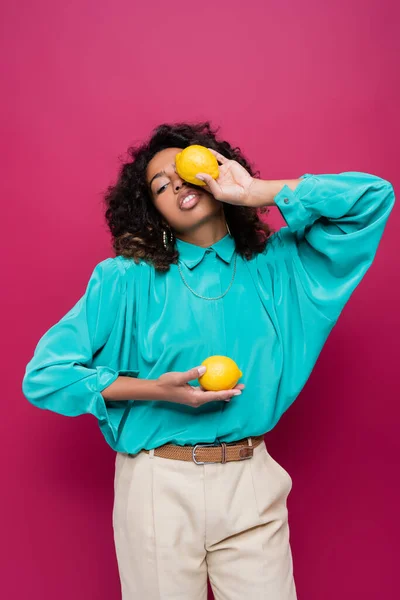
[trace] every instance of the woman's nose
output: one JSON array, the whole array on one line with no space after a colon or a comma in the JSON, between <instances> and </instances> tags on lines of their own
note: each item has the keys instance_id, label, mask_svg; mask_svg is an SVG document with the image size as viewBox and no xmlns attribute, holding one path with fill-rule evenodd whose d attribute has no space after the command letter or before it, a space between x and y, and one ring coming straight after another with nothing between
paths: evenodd
<instances>
[{"instance_id":1,"label":"woman's nose","mask_svg":"<svg viewBox=\"0 0 400 600\"><path fill-rule=\"evenodd\" d=\"M184 183L184 182L179 176L175 176L177 177L174 179L174 189L177 193L180 190Z\"/></svg>"}]
</instances>

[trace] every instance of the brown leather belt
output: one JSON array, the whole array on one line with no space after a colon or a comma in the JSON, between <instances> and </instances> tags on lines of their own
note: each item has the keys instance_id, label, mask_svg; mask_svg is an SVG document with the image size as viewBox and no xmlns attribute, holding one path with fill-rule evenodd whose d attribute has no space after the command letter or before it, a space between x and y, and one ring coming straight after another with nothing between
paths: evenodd
<instances>
[{"instance_id":1,"label":"brown leather belt","mask_svg":"<svg viewBox=\"0 0 400 600\"><path fill-rule=\"evenodd\" d=\"M251 458L253 455L253 449L262 443L264 439L263 435L259 436L251 437L231 443L217 442L206 444L199 443L193 446L183 446L171 444L165 444L154 449L154 456L165 458L187 461L192 461L197 464L216 463L224 463L232 461L238 461ZM143 450L143 452L150 453L150 450Z\"/></svg>"}]
</instances>

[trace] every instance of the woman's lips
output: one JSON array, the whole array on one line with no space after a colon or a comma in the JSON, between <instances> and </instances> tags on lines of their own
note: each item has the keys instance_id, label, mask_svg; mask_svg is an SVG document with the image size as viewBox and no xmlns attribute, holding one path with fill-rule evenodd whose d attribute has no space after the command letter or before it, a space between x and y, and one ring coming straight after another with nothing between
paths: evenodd
<instances>
[{"instance_id":1,"label":"woman's lips","mask_svg":"<svg viewBox=\"0 0 400 600\"><path fill-rule=\"evenodd\" d=\"M197 205L200 200L200 198L198 194L197 194L192 193L185 196L180 203L180 209L183 210L187 210L192 208L196 205Z\"/></svg>"}]
</instances>

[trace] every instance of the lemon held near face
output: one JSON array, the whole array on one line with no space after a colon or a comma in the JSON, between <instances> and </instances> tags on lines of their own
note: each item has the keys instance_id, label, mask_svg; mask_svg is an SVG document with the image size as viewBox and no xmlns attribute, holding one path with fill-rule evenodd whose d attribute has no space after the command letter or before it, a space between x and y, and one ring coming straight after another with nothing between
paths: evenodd
<instances>
[{"instance_id":1,"label":"lemon held near face","mask_svg":"<svg viewBox=\"0 0 400 600\"><path fill-rule=\"evenodd\" d=\"M219 168L217 159L208 148L200 145L190 145L179 153L176 157L176 169L179 176L184 180L192 184L205 187L206 183L196 178L196 174L201 173L209 174L213 179L217 179L219 175Z\"/></svg>"}]
</instances>

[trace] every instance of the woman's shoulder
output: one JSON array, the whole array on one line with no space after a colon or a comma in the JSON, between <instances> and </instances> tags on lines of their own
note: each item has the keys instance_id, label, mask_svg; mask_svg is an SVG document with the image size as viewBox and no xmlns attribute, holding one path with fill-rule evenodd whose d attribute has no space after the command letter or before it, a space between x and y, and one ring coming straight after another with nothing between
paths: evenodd
<instances>
[{"instance_id":1,"label":"woman's shoulder","mask_svg":"<svg viewBox=\"0 0 400 600\"><path fill-rule=\"evenodd\" d=\"M259 253L254 256L256 262L262 261L260 262L274 262L281 253L285 251L286 244L285 243L285 227L281 228L281 229L274 232L268 237L267 242L264 249Z\"/></svg>"},{"instance_id":2,"label":"woman's shoulder","mask_svg":"<svg viewBox=\"0 0 400 600\"><path fill-rule=\"evenodd\" d=\"M116 289L115 283L117 283L120 291L125 290L127 281L133 277L136 270L140 265L133 260L122 256L116 256L103 259L95 264L90 279L95 282L99 283L104 288L110 287Z\"/></svg>"},{"instance_id":3,"label":"woman's shoulder","mask_svg":"<svg viewBox=\"0 0 400 600\"><path fill-rule=\"evenodd\" d=\"M95 269L102 271L106 276L113 274L123 276L129 271L131 271L140 266L140 263L136 263L133 259L119 255L114 257L109 257L102 260L95 265Z\"/></svg>"}]
</instances>

